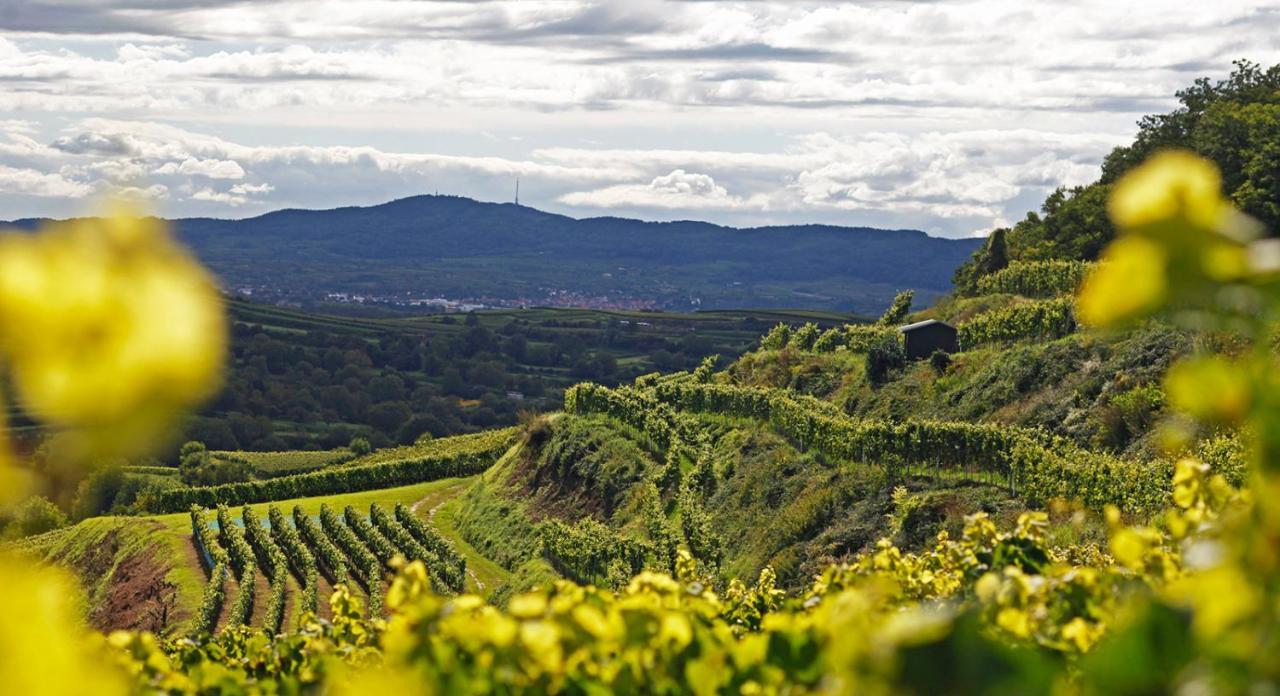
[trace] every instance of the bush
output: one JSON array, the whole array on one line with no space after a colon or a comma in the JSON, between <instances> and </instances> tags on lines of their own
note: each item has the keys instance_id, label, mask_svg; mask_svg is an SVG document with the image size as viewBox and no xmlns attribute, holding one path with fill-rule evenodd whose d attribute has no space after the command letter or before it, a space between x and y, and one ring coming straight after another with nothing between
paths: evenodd
<instances>
[{"instance_id":1,"label":"bush","mask_svg":"<svg viewBox=\"0 0 1280 696\"><path fill-rule=\"evenodd\" d=\"M46 498L39 496L32 496L19 505L14 512L12 520L5 529L6 536L12 537L24 537L39 534L66 526L69 521L67 515L59 508Z\"/></svg>"},{"instance_id":2,"label":"bush","mask_svg":"<svg viewBox=\"0 0 1280 696\"><path fill-rule=\"evenodd\" d=\"M929 361L931 367L938 376L944 374L952 362L952 358L947 352L940 350L936 350L930 357Z\"/></svg>"},{"instance_id":3,"label":"bush","mask_svg":"<svg viewBox=\"0 0 1280 696\"><path fill-rule=\"evenodd\" d=\"M761 348L767 350L779 350L787 346L790 341L791 335L791 329L787 324L779 323L764 336L761 342Z\"/></svg>"},{"instance_id":4,"label":"bush","mask_svg":"<svg viewBox=\"0 0 1280 696\"><path fill-rule=\"evenodd\" d=\"M361 436L357 436L350 441L349 448L354 455L358 456L362 456L372 453L372 448L368 439Z\"/></svg>"},{"instance_id":5,"label":"bush","mask_svg":"<svg viewBox=\"0 0 1280 696\"><path fill-rule=\"evenodd\" d=\"M865 359L867 379L876 386L885 383L892 371L903 367L906 362L906 354L900 341L889 339L870 346Z\"/></svg>"},{"instance_id":6,"label":"bush","mask_svg":"<svg viewBox=\"0 0 1280 696\"><path fill-rule=\"evenodd\" d=\"M821 333L821 331L817 325L813 323L806 323L800 328L793 332L787 345L795 350L806 351L812 350Z\"/></svg>"}]
</instances>

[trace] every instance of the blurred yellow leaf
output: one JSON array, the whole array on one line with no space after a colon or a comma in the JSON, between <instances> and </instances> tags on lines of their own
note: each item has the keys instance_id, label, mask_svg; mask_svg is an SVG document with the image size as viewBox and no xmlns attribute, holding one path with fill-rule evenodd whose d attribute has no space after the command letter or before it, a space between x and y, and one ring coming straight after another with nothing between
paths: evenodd
<instances>
[{"instance_id":1,"label":"blurred yellow leaf","mask_svg":"<svg viewBox=\"0 0 1280 696\"><path fill-rule=\"evenodd\" d=\"M1233 364L1222 358L1214 356L1181 361L1170 369L1165 380L1165 389L1171 403L1176 408L1198 419L1230 423L1239 422L1248 413L1252 400L1252 392L1248 373L1244 367Z\"/></svg>"},{"instance_id":2,"label":"blurred yellow leaf","mask_svg":"<svg viewBox=\"0 0 1280 696\"><path fill-rule=\"evenodd\" d=\"M1128 230L1139 230L1173 220L1183 220L1198 228L1208 230L1218 229L1230 209L1221 192L1221 176L1214 164L1189 152L1179 151L1167 151L1156 155L1130 172L1116 184L1108 203L1109 212L1117 227Z\"/></svg>"},{"instance_id":3,"label":"blurred yellow leaf","mask_svg":"<svg viewBox=\"0 0 1280 696\"><path fill-rule=\"evenodd\" d=\"M1166 254L1158 244L1140 237L1124 237L1113 242L1107 249L1100 263L1085 279L1077 299L1076 310L1078 319L1088 325L1103 327L1142 317L1160 308L1167 296L1166 273Z\"/></svg>"},{"instance_id":4,"label":"blurred yellow leaf","mask_svg":"<svg viewBox=\"0 0 1280 696\"><path fill-rule=\"evenodd\" d=\"M159 220L121 215L58 224L36 235L10 234L0 238L0 323L22 330L4 332L2 347L23 405L32 414L56 427L82 430L101 449L95 455L128 454L160 444L161 432L179 413L211 395L220 384L226 346L226 328L221 299L211 277L170 238Z\"/></svg>"},{"instance_id":5,"label":"blurred yellow leaf","mask_svg":"<svg viewBox=\"0 0 1280 696\"><path fill-rule=\"evenodd\" d=\"M0 694L21 694L76 695L90 692L105 695L127 693L124 673L113 668L105 658L105 641L100 635L86 633L80 620L79 607L75 600L78 595L74 580L56 568L30 566L21 558L0 556L0 646Z\"/></svg>"}]
</instances>

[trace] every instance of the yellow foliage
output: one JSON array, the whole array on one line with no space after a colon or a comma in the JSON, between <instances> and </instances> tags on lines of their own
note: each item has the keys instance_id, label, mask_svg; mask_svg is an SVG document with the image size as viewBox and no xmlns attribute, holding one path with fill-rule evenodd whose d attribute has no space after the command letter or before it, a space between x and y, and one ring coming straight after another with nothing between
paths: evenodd
<instances>
[{"instance_id":1,"label":"yellow foliage","mask_svg":"<svg viewBox=\"0 0 1280 696\"><path fill-rule=\"evenodd\" d=\"M0 237L0 326L22 328L3 332L0 343L25 409L46 422L82 435L79 455L132 454L156 446L176 414L210 396L219 385L225 352L226 326L220 297L211 277L183 250L173 242L159 220L121 213L111 217L85 219L54 225L37 235L11 234Z\"/></svg>"},{"instance_id":2,"label":"yellow foliage","mask_svg":"<svg viewBox=\"0 0 1280 696\"><path fill-rule=\"evenodd\" d=\"M84 630L75 599L78 595L73 579L53 567L32 567L20 558L0 556L0 643L0 694L46 694L50 696L85 694L87 689L104 696L128 693L126 674L106 661L103 637Z\"/></svg>"},{"instance_id":3,"label":"yellow foliage","mask_svg":"<svg viewBox=\"0 0 1280 696\"><path fill-rule=\"evenodd\" d=\"M1165 224L1172 220L1184 220L1194 226L1204 229L1218 229L1227 213L1228 205L1221 195L1221 177L1216 167L1210 162L1191 153L1180 151L1167 151L1154 156L1125 176L1115 187L1108 204L1109 213L1117 226L1123 229L1139 231Z\"/></svg>"},{"instance_id":4,"label":"yellow foliage","mask_svg":"<svg viewBox=\"0 0 1280 696\"><path fill-rule=\"evenodd\" d=\"M1080 321L1091 326L1106 327L1148 314L1159 308L1167 298L1165 273L1166 256L1160 245L1140 237L1130 237L1118 240L1108 247L1100 262L1086 277L1078 296L1076 306L1077 316Z\"/></svg>"}]
</instances>

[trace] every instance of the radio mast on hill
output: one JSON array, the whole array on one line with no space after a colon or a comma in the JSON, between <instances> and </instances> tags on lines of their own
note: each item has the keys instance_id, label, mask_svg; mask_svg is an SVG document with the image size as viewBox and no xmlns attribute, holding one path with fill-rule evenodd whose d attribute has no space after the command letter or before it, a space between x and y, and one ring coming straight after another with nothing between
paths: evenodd
<instances>
[{"instance_id":1,"label":"radio mast on hill","mask_svg":"<svg viewBox=\"0 0 1280 696\"><path fill-rule=\"evenodd\" d=\"M519 178L517 175L515 185L515 192L514 205L519 206L520 205L519 200Z\"/></svg>"}]
</instances>

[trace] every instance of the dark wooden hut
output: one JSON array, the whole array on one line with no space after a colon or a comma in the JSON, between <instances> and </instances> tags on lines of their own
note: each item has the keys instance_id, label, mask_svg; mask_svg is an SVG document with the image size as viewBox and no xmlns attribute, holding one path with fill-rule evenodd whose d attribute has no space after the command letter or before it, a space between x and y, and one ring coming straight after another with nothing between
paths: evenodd
<instances>
[{"instance_id":1,"label":"dark wooden hut","mask_svg":"<svg viewBox=\"0 0 1280 696\"><path fill-rule=\"evenodd\" d=\"M936 351L940 350L946 353L958 352L957 328L941 321L931 319L903 326L898 329L904 335L905 352L908 359L921 359L928 358Z\"/></svg>"}]
</instances>

